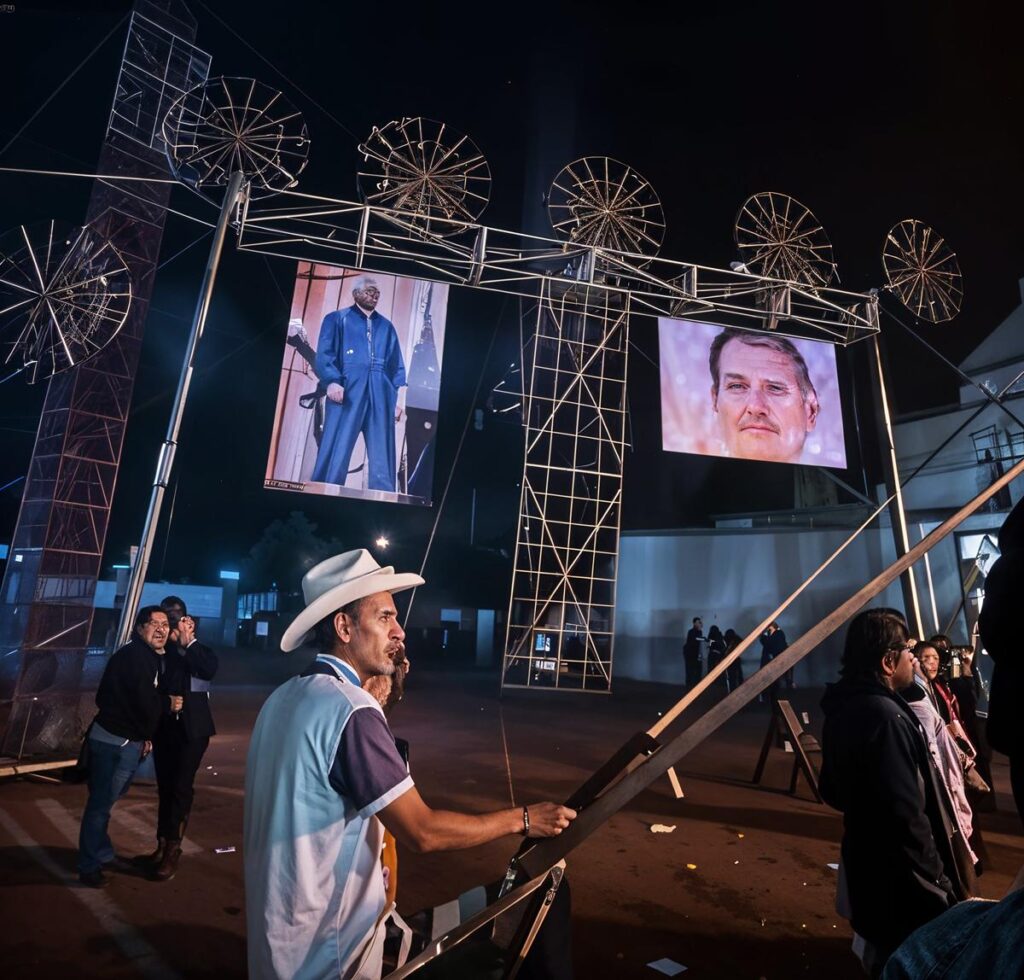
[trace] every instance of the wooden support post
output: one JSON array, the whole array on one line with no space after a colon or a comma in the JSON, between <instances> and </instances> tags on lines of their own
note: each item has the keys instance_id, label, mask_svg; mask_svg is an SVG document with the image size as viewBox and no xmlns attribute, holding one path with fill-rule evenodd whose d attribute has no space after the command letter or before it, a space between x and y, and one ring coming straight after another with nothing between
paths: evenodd
<instances>
[{"instance_id":1,"label":"wooden support post","mask_svg":"<svg viewBox=\"0 0 1024 980\"><path fill-rule=\"evenodd\" d=\"M789 701L779 700L773 704L771 716L752 779L754 785L761 782L773 742L781 741L791 746L794 756L789 789L790 795L795 793L799 774L803 773L818 803L823 802L819 793L817 771L810 759L809 752L820 751L817 741L803 727Z\"/></svg>"},{"instance_id":2,"label":"wooden support post","mask_svg":"<svg viewBox=\"0 0 1024 980\"><path fill-rule=\"evenodd\" d=\"M769 753L773 743L776 739L778 734L778 719L773 706L773 709L769 719L769 723L752 779L753 784L760 784Z\"/></svg>"},{"instance_id":3,"label":"wooden support post","mask_svg":"<svg viewBox=\"0 0 1024 980\"><path fill-rule=\"evenodd\" d=\"M795 793L798 771L802 772L818 803L823 803L818 786L818 776L807 753L807 741L812 738L803 728L796 716L789 701L781 700L775 704L783 725L790 735L795 756L790 788L790 793Z\"/></svg>"}]
</instances>

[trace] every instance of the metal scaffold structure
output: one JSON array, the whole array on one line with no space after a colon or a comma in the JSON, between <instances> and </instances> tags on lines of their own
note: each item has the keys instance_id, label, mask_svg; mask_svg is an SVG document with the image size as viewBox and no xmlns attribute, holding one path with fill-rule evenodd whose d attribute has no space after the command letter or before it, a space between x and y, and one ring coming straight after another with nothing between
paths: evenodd
<instances>
[{"instance_id":1,"label":"metal scaffold structure","mask_svg":"<svg viewBox=\"0 0 1024 980\"><path fill-rule=\"evenodd\" d=\"M625 455L629 445L627 386L631 325L641 316L683 319L846 346L868 339L889 495L821 565L651 727L630 739L566 801L581 813L563 835L525 844L509 866L499 901L433 943L395 975L448 976L453 951L474 933L517 907L522 921L503 951L503 975L513 978L562 882L566 856L611 817L901 577L906 584L907 612L923 636L913 565L1024 473L1021 460L912 546L901 496L902 477L897 466L879 337L880 293L838 290L831 242L813 212L792 197L771 190L752 195L740 207L734 226L737 260L726 270L659 257L666 224L660 200L642 174L603 155L575 160L555 176L546 200L554 237L528 235L479 223L490 196L490 166L473 140L442 123L417 117L396 119L372 130L360 146L359 201L295 191L310 145L303 116L280 93L247 78L209 78L210 57L192 45L195 22L175 15L176 0L137 0L86 227L19 228L0 240L0 328L15 327L2 349L30 380L51 379L15 537L0 594L0 647L13 653L0 676L4 752L22 758L76 748L110 646L89 647L93 602L171 183L179 181L210 209L213 237L165 439L160 447L149 509L125 598L119 640L128 638L142 590L221 254L233 231L238 250L483 290L519 298L522 345L519 398L523 423L523 466L501 686L605 694L612 686L614 622ZM685 729L672 731L678 720L890 504L898 558ZM882 252L886 291L922 321L946 322L958 314L964 290L956 255L935 230L914 218L891 227ZM996 432L972 432L979 453L999 449ZM420 345L432 346L428 298L422 322ZM981 389L988 401L1015 419L997 394Z\"/></svg>"},{"instance_id":2,"label":"metal scaffold structure","mask_svg":"<svg viewBox=\"0 0 1024 980\"><path fill-rule=\"evenodd\" d=\"M50 380L0 595L0 647L18 655L5 657L0 683L2 751L7 757L75 752L93 710L92 695L106 662L104 645L90 646L94 593L99 576L144 329L173 182L168 175L160 129L169 106L206 79L211 57L193 45L196 25L189 12L173 0L139 0L131 16L114 101L98 165L99 175L93 186L84 229L60 235L58 224L4 236L0 309L7 316L22 316L26 285L38 290L26 323L16 323L5 356L10 364L17 357L30 380Z\"/></svg>"},{"instance_id":3,"label":"metal scaffold structure","mask_svg":"<svg viewBox=\"0 0 1024 980\"><path fill-rule=\"evenodd\" d=\"M626 389L629 305L614 311L601 302L596 310L586 308L588 288L549 281L542 283L540 296L527 309L523 327L528 329L523 361L527 368L523 416L525 445L517 539L502 678L503 687L548 686L606 693L611 686L615 591L627 418Z\"/></svg>"},{"instance_id":4,"label":"metal scaffold structure","mask_svg":"<svg viewBox=\"0 0 1024 980\"><path fill-rule=\"evenodd\" d=\"M552 183L546 202L555 238L528 235L479 223L490 194L490 166L473 140L436 121L406 117L374 128L359 148L366 162L358 174L361 202L295 191L309 145L301 115L277 93L250 79L220 79L205 85L210 58L138 13L132 22L108 139L131 144L135 155L166 156L176 179L194 189L227 186L174 412L158 465L151 506L119 633L123 639L141 591L164 488L168 482L193 359L212 291L219 248L231 226L241 251L397 274L516 296L522 300L524 461L501 685L607 693L612 681L615 588L628 412L626 389L630 323L637 315L683 318L841 345L878 337L879 296L837 289L831 243L812 211L778 191L755 194L742 204L734 226L738 260L726 270L658 257L666 228L661 203L650 184L632 167L607 157L586 157L565 166ZM919 316L936 321L955 315L962 294L955 257L939 236L918 220L906 219L888 235L885 256L886 288ZM134 221L124 208L112 231L136 235L166 216L166 201L149 200L139 178L110 161L98 186L149 208ZM23 646L23 658L65 636L79 650L91 616L72 623L64 613L60 623ZM100 342L73 317L65 334L95 356ZM107 333L125 291L112 290L110 300L95 296ZM139 59L162 56L165 79L154 89ZM105 524L90 510L94 565L101 555ZM130 325L144 312L147 289L134 286L141 301L127 318L123 341L135 338ZM75 364L70 346L50 345L51 363ZM165 163L151 160L153 184L166 197ZM108 508L118 460L111 456L105 497ZM88 585L72 605L81 613L92 592ZM48 586L46 607L52 620L54 590ZM27 353L25 363L38 372L39 358ZM908 573L909 593L917 616L916 593ZM42 332L22 333L39 347ZM899 476L891 474L899 511ZM79 579L94 582L98 567Z\"/></svg>"},{"instance_id":5,"label":"metal scaffold structure","mask_svg":"<svg viewBox=\"0 0 1024 980\"><path fill-rule=\"evenodd\" d=\"M742 241L746 263L722 270L656 257L665 230L660 202L647 181L629 166L606 157L582 158L557 174L547 200L555 239L527 235L475 223L487 200L488 170L474 143L440 124L405 118L374 130L362 148L369 162L360 177L366 200L402 204L404 210L283 190L272 207L254 201L242 211L238 242L241 250L419 277L517 296L522 299L524 460L515 554L502 669L502 688L531 687L606 693L611 689L616 577L627 417L626 388L630 320L637 315L683 317L846 344L875 336L879 327L876 296L831 288L831 252L823 232L809 210L780 194L760 204Z\"/></svg>"}]
</instances>

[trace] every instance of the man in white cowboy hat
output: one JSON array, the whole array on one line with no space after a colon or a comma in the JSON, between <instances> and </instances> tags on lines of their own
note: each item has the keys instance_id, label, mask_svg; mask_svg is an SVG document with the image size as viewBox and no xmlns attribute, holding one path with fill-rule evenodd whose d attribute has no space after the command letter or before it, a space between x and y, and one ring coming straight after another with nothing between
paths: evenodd
<instances>
[{"instance_id":1,"label":"man in white cowboy hat","mask_svg":"<svg viewBox=\"0 0 1024 980\"><path fill-rule=\"evenodd\" d=\"M536 838L558 835L575 816L574 810L551 803L474 815L432 809L422 800L397 749L378 701L361 686L375 677L390 677L404 661L404 632L399 624L392 594L424 583L421 577L380 565L362 548L326 560L307 572L302 582L306 607L284 633L280 646L287 653L313 638L320 652L310 670L277 688L262 708L253 731L247 762L244 837L249 973L254 978L380 977L385 921L393 908L386 907L381 852L384 827L415 852L473 847L515 832Z\"/></svg>"}]
</instances>

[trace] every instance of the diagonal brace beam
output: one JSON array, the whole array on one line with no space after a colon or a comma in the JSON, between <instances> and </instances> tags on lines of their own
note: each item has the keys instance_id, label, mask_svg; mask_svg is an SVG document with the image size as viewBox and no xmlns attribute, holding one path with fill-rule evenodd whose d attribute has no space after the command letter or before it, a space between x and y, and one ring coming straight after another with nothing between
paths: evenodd
<instances>
[{"instance_id":1,"label":"diagonal brace beam","mask_svg":"<svg viewBox=\"0 0 1024 980\"><path fill-rule=\"evenodd\" d=\"M964 506L792 644L787 649L704 714L691 726L668 742L584 810L561 836L540 841L513 860L530 878L555 863L577 847L606 821L673 766L807 655L899 577L910 566L946 537L1004 487L1024 473L1024 459Z\"/></svg>"}]
</instances>

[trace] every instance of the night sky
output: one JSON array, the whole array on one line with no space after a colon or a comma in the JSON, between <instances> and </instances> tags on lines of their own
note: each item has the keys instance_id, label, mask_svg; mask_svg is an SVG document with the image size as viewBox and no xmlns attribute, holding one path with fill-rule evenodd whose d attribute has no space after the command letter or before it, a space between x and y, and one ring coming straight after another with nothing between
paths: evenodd
<instances>
[{"instance_id":1,"label":"night sky","mask_svg":"<svg viewBox=\"0 0 1024 980\"><path fill-rule=\"evenodd\" d=\"M191 6L199 22L197 44L213 54L213 74L248 75L281 89L306 115L313 146L299 189L354 199L358 141L375 125L406 114L440 119L473 137L490 162L494 183L485 223L544 234L548 229L540 195L560 168L578 156L605 154L624 160L650 180L664 204L668 225L662 256L723 267L735 257L731 226L741 201L759 190L783 190L811 207L831 235L843 287L856 291L882 285L879 255L886 230L900 219L915 216L934 226L958 252L966 283L965 309L957 321L923 330L944 355L960 360L1019 303L1018 278L1023 275L1020 122L1024 91L1016 32L987 4L676 4L671 15L651 5L390 3L374 11L305 0L269 5L220 0ZM238 563L270 521L301 509L328 536L355 548L383 531L396 543L389 560L418 567L437 510L321 499L261 489L295 264L229 250L218 285L176 461L180 478L170 535L163 528L153 556L156 574L205 582ZM629 395L633 449L626 463L624 528L705 526L713 513L792 506L792 469L660 453L655 320L634 321ZM492 550L512 546L521 456L519 427L488 418L482 433L470 426L426 573L469 603L504 596L509 563L469 545L469 499L477 489L476 543ZM152 300L105 563L124 562L129 544L137 540L206 252L204 241L161 270ZM0 15L1 147L125 14L127 3L17 4ZM516 302L498 296L451 291L434 495L439 501L481 375L481 401L517 354ZM0 165L94 172L124 42L122 26L0 157ZM907 413L955 401L958 380L889 321L882 324L896 410ZM52 217L82 220L89 181L0 174L0 230ZM0 386L0 486L25 474L44 392L15 379ZM168 258L197 237L198 226L170 217L162 251ZM21 493L19 484L0 494L0 541L10 541ZM846 386L863 352L838 352ZM861 488L865 478L857 461L842 477ZM171 205L197 207L186 191L176 191ZM475 569L475 588L454 568ZM868 481L878 475L868 450Z\"/></svg>"}]
</instances>

